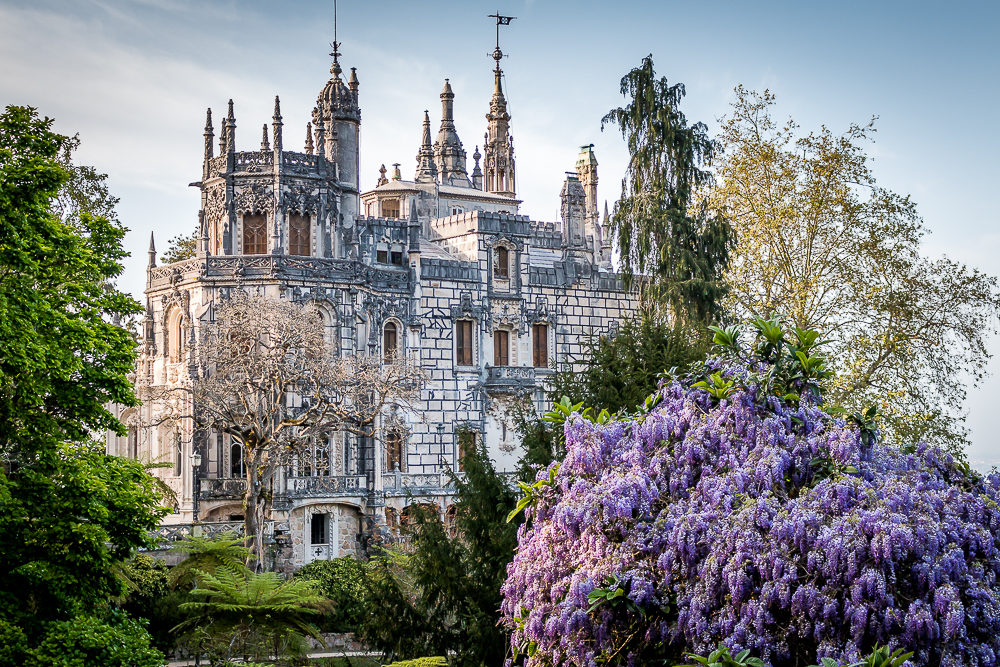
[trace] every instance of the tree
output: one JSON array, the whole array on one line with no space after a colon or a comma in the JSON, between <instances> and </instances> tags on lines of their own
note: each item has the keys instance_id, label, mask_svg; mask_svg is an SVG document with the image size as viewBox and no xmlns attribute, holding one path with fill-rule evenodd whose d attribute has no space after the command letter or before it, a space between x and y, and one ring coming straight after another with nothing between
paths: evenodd
<instances>
[{"instance_id":1,"label":"tree","mask_svg":"<svg viewBox=\"0 0 1000 667\"><path fill-rule=\"evenodd\" d=\"M573 416L566 421L567 455L532 487L516 554L504 585L503 622L526 667L550 664L678 664L686 652L707 653L723 642L736 655L745 650L773 667L814 664L825 658L848 665L880 646L914 651L911 665L992 665L1000 646L999 587L994 572L1000 553L1000 475L980 476L957 464L949 454L921 443L909 454L882 443L869 413L846 419L823 402L821 387L827 371L817 331L790 329L773 319L754 321L755 336L748 346L734 329L715 331L721 353L658 391L654 408L615 418Z\"/></svg>"},{"instance_id":2,"label":"tree","mask_svg":"<svg viewBox=\"0 0 1000 667\"><path fill-rule=\"evenodd\" d=\"M221 566L213 573L197 572L198 586L189 594L202 599L181 604L181 610L190 613L192 617L178 626L177 631L194 630L208 638L210 655L224 656L228 660L238 656L244 660L304 654L307 650L304 637L312 637L321 642L322 638L309 620L330 606L329 602L318 593L314 582L303 579L287 580L277 573L254 573L244 567Z\"/></svg>"},{"instance_id":3,"label":"tree","mask_svg":"<svg viewBox=\"0 0 1000 667\"><path fill-rule=\"evenodd\" d=\"M168 577L171 587L188 586L195 581L196 572L214 573L219 567L237 568L246 564L251 557L251 550L244 545L245 540L232 533L225 533L212 538L194 536L173 544L171 549L186 555L186 558L172 568Z\"/></svg>"},{"instance_id":4,"label":"tree","mask_svg":"<svg viewBox=\"0 0 1000 667\"><path fill-rule=\"evenodd\" d=\"M162 263L167 264L181 261L195 257L197 250L197 242L199 235L199 230L195 229L190 235L178 235L170 239L167 251L160 258Z\"/></svg>"},{"instance_id":5,"label":"tree","mask_svg":"<svg viewBox=\"0 0 1000 667\"><path fill-rule=\"evenodd\" d=\"M108 600L123 592L115 571L139 546L143 546L165 512L158 508L155 486L140 464L105 455L102 444L90 441L91 434L111 430L124 435L124 428L106 407L112 403L136 405L128 375L134 368L137 347L130 333L115 323L140 311L140 305L111 285L121 271L123 226L91 212L105 211L110 199L89 200L84 189L69 188L73 178L64 164L75 143L51 131L51 119L39 119L32 108L10 106L0 118L0 463L0 631L20 650L31 651L56 633L85 625L105 612ZM0 654L9 664L24 664L24 658Z\"/></svg>"},{"instance_id":6,"label":"tree","mask_svg":"<svg viewBox=\"0 0 1000 667\"><path fill-rule=\"evenodd\" d=\"M730 243L730 229L724 217L715 214L697 197L713 183L713 175L706 167L713 158L715 147L703 122L690 125L678 106L686 93L683 84L668 85L667 78L655 78L652 56L646 56L638 67L621 79L621 93L629 102L625 107L611 110L602 120L602 129L605 124L617 124L628 145L630 159L622 185L622 196L615 205L608 229L616 236L621 256L622 274L627 286L638 278L654 302L667 306L673 317L705 321L719 318L725 289L722 280Z\"/></svg>"},{"instance_id":7,"label":"tree","mask_svg":"<svg viewBox=\"0 0 1000 667\"><path fill-rule=\"evenodd\" d=\"M995 330L1000 301L995 278L945 258L931 260L920 255L919 242L926 231L911 199L878 186L862 145L875 131L874 122L851 126L840 136L827 129L801 136L793 120L779 127L770 114L776 100L768 91L761 96L739 87L731 116L723 120L719 142L724 151L717 163L719 183L712 196L714 205L732 221L737 240L726 276L729 292L727 307L740 318L769 317L772 312L781 313L799 327L819 329L830 340L836 375L828 389L830 399L856 411L877 403L884 417L888 438L900 445L926 440L958 454L967 442L962 413L968 372L974 382L982 379L989 355L986 341Z\"/></svg>"},{"instance_id":8,"label":"tree","mask_svg":"<svg viewBox=\"0 0 1000 667\"><path fill-rule=\"evenodd\" d=\"M574 403L581 402L596 411L605 409L612 413L623 411L632 411L657 389L662 376L673 368L682 369L705 358L712 343L703 326L688 324L681 320L670 324L653 312L643 309L635 320L625 320L618 331L592 340L586 358L573 361L585 365L581 372L563 371L556 375L550 396L557 401L566 396Z\"/></svg>"},{"instance_id":9,"label":"tree","mask_svg":"<svg viewBox=\"0 0 1000 667\"><path fill-rule=\"evenodd\" d=\"M455 534L452 538L435 510L411 505L410 550L406 557L405 575L412 584L412 590L402 584L391 559L384 557L369 563L365 579L365 599L370 611L362 617L358 630L358 638L393 659L411 659L429 655L453 655L455 665L498 666L504 664L506 636L497 625L501 599L499 591L512 556L519 522L507 523L507 516L514 507L516 499L514 490L494 468L483 444L463 455L464 479L455 477L456 495Z\"/></svg>"},{"instance_id":10,"label":"tree","mask_svg":"<svg viewBox=\"0 0 1000 667\"><path fill-rule=\"evenodd\" d=\"M25 667L77 667L85 665L99 665L103 667L160 667L165 663L164 655L150 645L150 636L139 622L129 619L119 612L107 622L93 617L79 616L67 621L53 623L41 645L29 652L24 663Z\"/></svg>"},{"instance_id":11,"label":"tree","mask_svg":"<svg viewBox=\"0 0 1000 667\"><path fill-rule=\"evenodd\" d=\"M354 557L346 556L326 561L313 561L295 572L294 577L315 582L320 593L332 602L332 609L320 622L321 629L325 632L355 632L367 610L364 598L364 586L365 566Z\"/></svg>"},{"instance_id":12,"label":"tree","mask_svg":"<svg viewBox=\"0 0 1000 667\"><path fill-rule=\"evenodd\" d=\"M239 291L217 305L214 322L205 327L197 345L201 375L189 385L163 386L142 385L143 395L161 407L158 420L194 419L199 429L229 435L243 446L248 483L244 498L245 531L259 563L263 563L263 541L257 538L270 509L269 485L280 466L287 465L314 443L328 441L337 430L369 438L376 437L380 417L391 409L410 410L424 377L421 370L400 354L388 361L379 356L340 356L334 342L326 338L320 313L313 307Z\"/></svg>"}]
</instances>

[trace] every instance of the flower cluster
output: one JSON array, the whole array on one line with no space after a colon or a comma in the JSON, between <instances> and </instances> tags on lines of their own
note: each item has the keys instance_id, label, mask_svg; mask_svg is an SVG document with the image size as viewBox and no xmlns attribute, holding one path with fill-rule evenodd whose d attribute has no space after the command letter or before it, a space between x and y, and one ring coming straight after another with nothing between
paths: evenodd
<instances>
[{"instance_id":1,"label":"flower cluster","mask_svg":"<svg viewBox=\"0 0 1000 667\"><path fill-rule=\"evenodd\" d=\"M909 454L863 442L857 430L805 400L792 405L758 390L746 370L727 368L726 377L748 381L724 400L681 380L662 386L660 405L647 414L596 424L577 415L566 421L566 454L549 485L542 485L520 531L518 549L504 585L503 621L512 633L512 648L529 665L637 664L649 659L710 650L721 642L735 652L747 649L771 665L814 664L824 657L851 663L877 644L914 650L914 665L995 665L1000 651L1000 552L1000 479L972 477L958 470L948 455L922 445ZM550 470L540 470L538 479L549 479Z\"/></svg>"}]
</instances>

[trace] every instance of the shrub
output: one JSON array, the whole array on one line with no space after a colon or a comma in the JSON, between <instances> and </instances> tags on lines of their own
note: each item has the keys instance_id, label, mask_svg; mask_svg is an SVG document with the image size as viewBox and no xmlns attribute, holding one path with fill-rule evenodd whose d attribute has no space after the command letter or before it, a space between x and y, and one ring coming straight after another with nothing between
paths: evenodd
<instances>
[{"instance_id":1,"label":"shrub","mask_svg":"<svg viewBox=\"0 0 1000 667\"><path fill-rule=\"evenodd\" d=\"M363 597L364 591L363 580L364 572L362 564L352 557L343 557L325 561L313 561L295 573L296 578L314 581L320 593L333 603L332 611L324 615L319 624L323 632L354 632L366 609Z\"/></svg>"},{"instance_id":2,"label":"shrub","mask_svg":"<svg viewBox=\"0 0 1000 667\"><path fill-rule=\"evenodd\" d=\"M713 358L687 376L665 383L655 398L661 403L645 414L590 421L577 414L566 421L566 458L539 472L527 510L528 521L519 531L519 547L504 587L503 613L515 653L527 656L524 664L634 664L659 658L682 663L685 650L705 654L722 642L735 653L745 651L774 665L814 664L825 658L851 664L879 645L913 651L915 665L994 665L1000 648L999 476L982 478L955 464L948 455L921 444L904 453L878 444L872 413L847 419L822 409L817 384L824 372L814 332L787 333L773 322L757 322L758 337L751 350L740 347L736 331L718 331L717 340L730 336L728 356Z\"/></svg>"},{"instance_id":3,"label":"shrub","mask_svg":"<svg viewBox=\"0 0 1000 667\"><path fill-rule=\"evenodd\" d=\"M112 615L110 624L98 618L89 616L79 616L67 621L52 623L39 646L31 651L26 663L27 667L89 667L99 665L103 667L161 667L165 662L164 655L150 645L149 636L140 623L119 612Z\"/></svg>"}]
</instances>

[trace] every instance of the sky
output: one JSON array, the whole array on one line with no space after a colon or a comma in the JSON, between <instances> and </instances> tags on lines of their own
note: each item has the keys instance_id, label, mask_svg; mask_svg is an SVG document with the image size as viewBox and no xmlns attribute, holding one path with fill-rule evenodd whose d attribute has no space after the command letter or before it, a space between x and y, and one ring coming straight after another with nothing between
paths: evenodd
<instances>
[{"instance_id":1,"label":"sky","mask_svg":"<svg viewBox=\"0 0 1000 667\"><path fill-rule=\"evenodd\" d=\"M440 121L440 92L446 77L454 87L456 126L469 155L482 140L493 82L494 12L517 17L500 31L505 83L515 145L522 211L537 220L558 221L559 189L581 146L592 143L600 165L600 198L615 202L628 155L620 134L600 126L603 114L622 103L619 79L650 53L659 74L686 85L685 115L716 130L739 84L753 90L769 90L777 97L776 118L792 117L806 132L825 126L836 132L878 116L875 142L867 147L879 185L913 197L929 231L922 248L931 257L945 256L1000 276L1000 216L997 206L1000 88L1000 3L892 1L784 2L705 0L698 2L653 1L457 0L339 0L338 33L344 67L357 67L362 115L361 189L374 188L380 164L400 163L404 178L412 178L424 109L430 110L433 127ZM275 94L281 96L286 149L302 150L309 113L328 76L334 29L332 0L305 1L0 0L0 105L31 105L54 120L57 132L81 135L78 160L108 174L120 217L130 230L125 243L132 256L118 285L140 298L151 230L162 253L170 237L191 232L197 222L198 191L187 184L200 179L205 110L211 106L218 122L232 98L237 122L237 151L260 146L261 125L270 121ZM981 470L1000 463L997 398L1000 394L1000 360L987 366L994 376L969 394L970 459ZM991 352L1000 354L1000 338L992 340Z\"/></svg>"}]
</instances>

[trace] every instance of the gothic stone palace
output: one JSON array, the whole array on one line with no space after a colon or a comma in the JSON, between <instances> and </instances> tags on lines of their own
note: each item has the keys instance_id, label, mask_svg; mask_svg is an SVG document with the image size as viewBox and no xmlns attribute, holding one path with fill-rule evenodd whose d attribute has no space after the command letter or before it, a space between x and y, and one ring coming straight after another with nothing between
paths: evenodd
<instances>
[{"instance_id":1,"label":"gothic stone palace","mask_svg":"<svg viewBox=\"0 0 1000 667\"><path fill-rule=\"evenodd\" d=\"M395 349L419 360L428 375L417 414L406 415L403 428L368 442L337 436L314 456L330 463L286 469L275 484L269 534L283 568L358 552L371 531L390 535L411 502L433 503L447 519L453 492L444 469L458 466L458 434L465 432L482 439L499 469L515 469L518 441L506 414L510 399L528 394L542 407L545 382L558 365L583 353L589 336L609 331L636 306L610 265L610 247L598 216L596 158L588 145L561 186L561 222L537 222L518 214L517 172L501 69L497 66L482 155L476 148L471 176L453 118L454 92L446 80L441 96L441 127L432 142L430 118L425 114L413 180L403 180L397 165L388 179L384 166L374 189L362 193L359 175L359 81L353 67L345 83L335 54L330 78L319 94L302 153L285 150L278 98L275 103L269 141L267 125L259 150L237 151L233 103L221 125L216 156L211 109L205 129L199 236L196 257L160 267L150 243L145 320L139 370L155 384L181 383L198 373L194 349L217 301L236 289L317 305L343 354L382 355ZM108 449L114 454L171 461L174 467L156 470L176 492L181 502L160 532L165 539L238 527L242 519L243 462L239 446L188 426L131 426L128 437L109 436ZM155 424L156 404L121 414L126 424Z\"/></svg>"}]
</instances>

